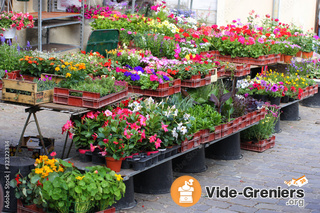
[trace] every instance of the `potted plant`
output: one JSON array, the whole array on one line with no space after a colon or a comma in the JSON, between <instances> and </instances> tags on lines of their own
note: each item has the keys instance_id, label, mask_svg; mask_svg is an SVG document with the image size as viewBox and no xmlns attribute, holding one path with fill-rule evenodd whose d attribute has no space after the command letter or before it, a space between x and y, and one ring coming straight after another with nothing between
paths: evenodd
<instances>
[{"instance_id":1,"label":"potted plant","mask_svg":"<svg viewBox=\"0 0 320 213\"><path fill-rule=\"evenodd\" d=\"M242 138L241 148L260 152L265 150L274 146L274 144L270 144L270 140L272 135L274 131L274 128L278 118L279 118L279 110L280 108L276 105L271 105L267 103L265 107L266 107L267 113L264 119L260 120L258 124L251 127L241 132L241 140ZM268 138L269 142L266 141Z\"/></svg>"},{"instance_id":2,"label":"potted plant","mask_svg":"<svg viewBox=\"0 0 320 213\"><path fill-rule=\"evenodd\" d=\"M3 11L0 14L1 17L0 22L0 29L4 32L0 34L0 36L4 36L6 39L10 39L14 38L15 30L20 30L28 27L33 28L34 24L33 16L28 13L21 13L23 12L18 13L10 11L11 12Z\"/></svg>"}]
</instances>

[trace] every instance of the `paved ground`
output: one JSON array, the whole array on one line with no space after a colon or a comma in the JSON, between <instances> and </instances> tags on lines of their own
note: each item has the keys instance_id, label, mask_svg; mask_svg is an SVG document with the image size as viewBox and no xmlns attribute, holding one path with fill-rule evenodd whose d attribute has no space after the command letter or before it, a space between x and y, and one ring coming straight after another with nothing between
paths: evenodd
<instances>
[{"instance_id":1,"label":"paved ground","mask_svg":"<svg viewBox=\"0 0 320 213\"><path fill-rule=\"evenodd\" d=\"M320 125L314 123L320 120L320 110L300 106L300 113L301 121L281 121L281 126L282 132L276 135L276 145L273 149L265 151L264 153L258 153L247 151L242 151L243 156L242 160L222 161L207 159L208 171L198 174L187 174L196 178L200 183L202 187L202 196L198 203L192 207L186 208L180 207L172 201L170 194L154 195L134 194L138 203L134 209L120 211L129 213L140 212L242 212L320 212L320 141L319 137L320 133ZM247 186L251 186L257 188L275 188L279 186L287 188L283 181L301 177L303 175L307 176L309 183L302 187L305 192L305 207L291 206L286 206L287 199L247 199L240 197L233 199L210 199L205 196L205 191L204 186L216 186L233 188L240 190ZM27 114L23 112L25 107L0 103L0 138L1 144L7 140L13 143L17 143ZM61 128L68 118L67 114L44 111L37 113L40 124L41 124L42 132L45 137L54 137L56 140L56 149L59 158L61 155L64 137L61 133ZM37 132L35 126L32 122L26 134L33 135ZM176 178L183 174L175 174ZM2 152L4 148L1 147Z\"/></svg>"}]
</instances>

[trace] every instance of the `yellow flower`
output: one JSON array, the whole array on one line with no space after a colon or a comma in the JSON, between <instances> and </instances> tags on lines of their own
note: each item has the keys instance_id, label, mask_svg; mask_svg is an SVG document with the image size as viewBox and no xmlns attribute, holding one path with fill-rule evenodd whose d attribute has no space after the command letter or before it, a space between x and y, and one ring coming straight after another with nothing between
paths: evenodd
<instances>
[{"instance_id":1,"label":"yellow flower","mask_svg":"<svg viewBox=\"0 0 320 213\"><path fill-rule=\"evenodd\" d=\"M65 65L62 65L61 68L65 68Z\"/></svg>"},{"instance_id":2,"label":"yellow flower","mask_svg":"<svg viewBox=\"0 0 320 213\"><path fill-rule=\"evenodd\" d=\"M81 180L86 176L79 177L81 176L77 176L76 178L77 180Z\"/></svg>"},{"instance_id":3,"label":"yellow flower","mask_svg":"<svg viewBox=\"0 0 320 213\"><path fill-rule=\"evenodd\" d=\"M41 174L43 171L43 169L41 168L35 168L35 173L37 174Z\"/></svg>"},{"instance_id":4,"label":"yellow flower","mask_svg":"<svg viewBox=\"0 0 320 213\"><path fill-rule=\"evenodd\" d=\"M68 66L69 64L69 62L65 62L65 65Z\"/></svg>"},{"instance_id":5,"label":"yellow flower","mask_svg":"<svg viewBox=\"0 0 320 213\"><path fill-rule=\"evenodd\" d=\"M64 171L63 167L60 166L58 170L58 172L64 172Z\"/></svg>"},{"instance_id":6,"label":"yellow flower","mask_svg":"<svg viewBox=\"0 0 320 213\"><path fill-rule=\"evenodd\" d=\"M61 68L57 67L56 66L55 71L59 71L60 69Z\"/></svg>"},{"instance_id":7,"label":"yellow flower","mask_svg":"<svg viewBox=\"0 0 320 213\"><path fill-rule=\"evenodd\" d=\"M68 73L66 74L66 78L69 77L71 77L71 75L72 74Z\"/></svg>"},{"instance_id":8,"label":"yellow flower","mask_svg":"<svg viewBox=\"0 0 320 213\"><path fill-rule=\"evenodd\" d=\"M115 175L117 179L117 181L123 180L123 179L120 174L115 174Z\"/></svg>"},{"instance_id":9,"label":"yellow flower","mask_svg":"<svg viewBox=\"0 0 320 213\"><path fill-rule=\"evenodd\" d=\"M38 158L42 161L44 161L48 160L48 156L44 155L43 155Z\"/></svg>"}]
</instances>

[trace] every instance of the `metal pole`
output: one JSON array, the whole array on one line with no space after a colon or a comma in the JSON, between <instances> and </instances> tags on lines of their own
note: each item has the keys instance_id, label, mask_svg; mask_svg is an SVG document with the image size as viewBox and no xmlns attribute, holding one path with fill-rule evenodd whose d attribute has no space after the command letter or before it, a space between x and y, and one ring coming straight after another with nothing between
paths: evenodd
<instances>
[{"instance_id":1,"label":"metal pole","mask_svg":"<svg viewBox=\"0 0 320 213\"><path fill-rule=\"evenodd\" d=\"M62 154L61 158L63 159L64 157L64 155L67 143L68 139L68 133L67 131L65 141Z\"/></svg>"},{"instance_id":2,"label":"metal pole","mask_svg":"<svg viewBox=\"0 0 320 213\"><path fill-rule=\"evenodd\" d=\"M132 6L131 13L133 14L134 13L135 5L135 0L132 0Z\"/></svg>"},{"instance_id":3,"label":"metal pole","mask_svg":"<svg viewBox=\"0 0 320 213\"><path fill-rule=\"evenodd\" d=\"M179 10L180 6L180 0L178 0L177 10Z\"/></svg>"},{"instance_id":4,"label":"metal pole","mask_svg":"<svg viewBox=\"0 0 320 213\"><path fill-rule=\"evenodd\" d=\"M193 1L194 0L191 0L190 5L190 12L192 11ZM191 15L192 14L190 14L190 15Z\"/></svg>"},{"instance_id":5,"label":"metal pole","mask_svg":"<svg viewBox=\"0 0 320 213\"><path fill-rule=\"evenodd\" d=\"M41 51L42 51L42 0L38 0L38 50Z\"/></svg>"}]
</instances>

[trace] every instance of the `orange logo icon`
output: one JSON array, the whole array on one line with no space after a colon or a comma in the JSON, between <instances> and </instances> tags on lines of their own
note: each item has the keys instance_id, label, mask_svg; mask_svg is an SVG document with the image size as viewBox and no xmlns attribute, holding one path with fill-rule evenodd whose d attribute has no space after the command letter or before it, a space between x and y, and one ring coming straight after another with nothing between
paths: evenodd
<instances>
[{"instance_id":1,"label":"orange logo icon","mask_svg":"<svg viewBox=\"0 0 320 213\"><path fill-rule=\"evenodd\" d=\"M184 207L188 207L192 206L198 202L201 196L201 186L199 182L194 178L190 176L181 176L174 181L171 187L171 196L174 202L180 206Z\"/></svg>"}]
</instances>

